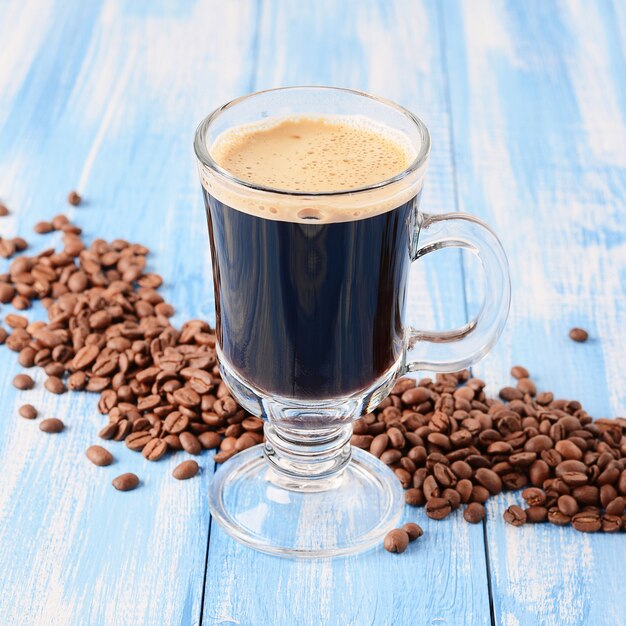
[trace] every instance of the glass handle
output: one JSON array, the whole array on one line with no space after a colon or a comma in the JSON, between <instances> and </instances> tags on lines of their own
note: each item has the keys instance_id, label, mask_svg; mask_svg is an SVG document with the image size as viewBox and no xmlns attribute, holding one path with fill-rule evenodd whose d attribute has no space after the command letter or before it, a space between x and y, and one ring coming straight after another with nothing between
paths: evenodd
<instances>
[{"instance_id":1,"label":"glass handle","mask_svg":"<svg viewBox=\"0 0 626 626\"><path fill-rule=\"evenodd\" d=\"M484 276L484 298L479 312L476 317L461 327L445 331L422 331L412 328L407 330L407 358L405 371L429 370L439 372L453 372L466 368L483 358L495 344L503 329L508 315L511 296L510 278L507 258L501 243L490 227L480 220L470 215L458 213L439 215L419 214L412 244L411 255L413 262L432 251L452 247L465 249L476 255L481 262Z\"/></svg>"}]
</instances>

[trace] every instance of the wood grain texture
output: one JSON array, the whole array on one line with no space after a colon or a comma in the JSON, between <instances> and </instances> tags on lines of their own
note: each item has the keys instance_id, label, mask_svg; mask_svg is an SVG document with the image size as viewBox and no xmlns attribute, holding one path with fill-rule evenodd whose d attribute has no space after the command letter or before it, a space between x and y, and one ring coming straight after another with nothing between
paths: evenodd
<instances>
[{"instance_id":1,"label":"wood grain texture","mask_svg":"<svg viewBox=\"0 0 626 626\"><path fill-rule=\"evenodd\" d=\"M624 42L624 3L538 2L516 3L447 1L440 7L445 24L460 208L485 218L501 236L511 259L513 303L507 331L490 358L476 368L494 390L505 382L509 365L519 362L528 367L541 388L553 390L558 397L577 398L594 417L623 415L626 410L624 371L626 312L626 62ZM618 586L626 577L626 543L623 536L584 536L570 528L540 527L507 528L500 516L507 505L521 500L519 494L499 497L489 506L487 532L496 623L508 625L613 625L626 623L626 599ZM568 340L568 328L577 325L588 329L592 338L584 345ZM468 272L468 301L472 302L475 283Z\"/></svg>"},{"instance_id":2,"label":"wood grain texture","mask_svg":"<svg viewBox=\"0 0 626 626\"><path fill-rule=\"evenodd\" d=\"M87 235L137 240L153 248L152 268L165 275L164 295L177 307L176 324L190 317L214 318L206 229L191 145L195 125L207 112L228 99L256 89L293 84L330 84L363 89L392 98L419 114L432 132L433 150L422 206L427 212L462 210L484 217L501 236L510 258L514 291L510 322L498 347L475 370L496 391L514 361L528 366L542 387L581 401L595 417L625 413L626 395L623 372L626 332L626 1L611 1L361 0L303 2L288 0L82 2L0 0L0 197L14 212L0 221L0 236L23 234L41 249L56 237L31 235L33 223L64 211L84 227ZM400 557L379 550L338 561L294 562L261 555L239 546L210 523L206 496L214 465L209 454L201 456L202 475L182 484L171 479L171 469L184 455L152 465L120 444L106 444L118 461L109 468L95 468L83 456L102 424L94 396L73 393L59 398L44 394L40 372L33 392L16 392L9 383L18 369L14 354L0 349L0 625L274 624L431 625L490 624L489 570L495 623L505 625L617 625L626 623L626 597L619 591L626 576L625 536L587 536L554 527L507 528L500 515L519 495L501 496L489 506L485 546L482 528L465 524L458 514L438 524L408 508L404 518L422 524L427 534ZM461 324L476 307L482 290L473 264L454 251L428 256L412 271L407 318L418 327L441 328ZM46 435L16 413L23 401L35 404L45 416L61 416L69 427L61 435ZM138 491L120 495L109 484L122 471L135 471L144 481ZM566 339L572 325L588 327L593 339L582 346ZM88 202L75 210L64 205L67 191L76 186ZM43 317L37 306L27 316Z\"/></svg>"},{"instance_id":3,"label":"wood grain texture","mask_svg":"<svg viewBox=\"0 0 626 626\"><path fill-rule=\"evenodd\" d=\"M40 248L55 238L32 235L32 224L64 210L83 227L88 236L121 237L148 245L154 250L151 265L165 276L164 295L177 306L176 323L192 317L214 318L204 214L192 148L193 132L202 115L220 103L250 89L249 62L257 22L255 3L189 2L174 4L148 2L65 2L46 0L35 3L0 4L0 37L4 50L0 57L0 193L14 213L0 220L0 234L22 233ZM17 370L16 355L3 348L0 353L0 466L3 470L0 491L0 624L5 625L81 625L199 624L209 524L207 491L214 464L208 452L201 456L202 476L182 483L173 479L170 472L185 454L153 465L121 444L106 443L118 461L108 468L93 467L83 455L105 419L96 411L96 395L72 394L57 398L43 392L40 371L34 392L14 392L10 382ZM31 401L46 416L61 416L69 427L61 435L45 435L32 423L17 416L18 406ZM111 486L110 479L125 471L135 471L144 483L133 493L118 493ZM65 204L66 193L76 185L88 203L73 210ZM44 315L40 306L27 313L33 319Z\"/></svg>"}]
</instances>

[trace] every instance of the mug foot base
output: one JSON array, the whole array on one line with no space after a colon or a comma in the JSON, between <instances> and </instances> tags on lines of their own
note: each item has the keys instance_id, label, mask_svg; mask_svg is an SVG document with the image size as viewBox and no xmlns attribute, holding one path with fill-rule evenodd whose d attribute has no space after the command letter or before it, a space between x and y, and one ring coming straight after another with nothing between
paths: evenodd
<instances>
[{"instance_id":1,"label":"mug foot base","mask_svg":"<svg viewBox=\"0 0 626 626\"><path fill-rule=\"evenodd\" d=\"M254 549L271 554L299 558L316 558L341 556L360 552L379 545L387 532L396 526L401 516L404 501L402 488L397 478L387 466L374 456L357 448L352 448L352 458L340 475L332 479L324 490L313 491L281 486L264 455L264 445L259 445L238 454L220 467L213 478L209 494L211 514L223 529L236 540Z\"/></svg>"}]
</instances>

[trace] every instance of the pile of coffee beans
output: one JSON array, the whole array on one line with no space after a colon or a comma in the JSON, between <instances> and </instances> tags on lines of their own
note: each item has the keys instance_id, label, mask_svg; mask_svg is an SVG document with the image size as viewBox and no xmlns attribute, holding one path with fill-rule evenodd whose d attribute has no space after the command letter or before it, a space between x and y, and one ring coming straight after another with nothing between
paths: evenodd
<instances>
[{"instance_id":1,"label":"pile of coffee beans","mask_svg":"<svg viewBox=\"0 0 626 626\"><path fill-rule=\"evenodd\" d=\"M35 227L36 233L63 232L63 250L48 249L34 256L20 256L11 262L8 273L0 275L0 301L20 309L29 309L33 300L40 299L47 310L48 320L31 322L20 314L10 313L4 318L10 333L0 326L0 341L17 353L20 365L25 368L42 367L47 375L44 386L50 393L62 394L68 390L83 390L100 393L98 409L109 418L99 434L102 439L124 441L131 450L141 452L146 459L157 462L169 451L183 450L196 456L204 449L220 448L214 459L221 463L236 453L263 441L263 422L240 408L220 378L216 359L214 331L205 321L189 320L178 331L169 321L175 310L157 293L163 278L146 270L147 247L117 239L111 243L97 238L89 247L82 241L80 228L63 215L57 215L49 222L40 222ZM40 423L41 430L48 433L60 433L65 425L57 418L48 418ZM175 469L175 478L189 478L198 472L197 464L188 463ZM14 377L14 385L21 390L33 389L34 381L28 374L21 373ZM103 465L103 449L91 446L86 454L96 465ZM36 419L38 412L32 405L23 405L19 414L28 419ZM115 488L126 490L140 484L125 477ZM67 200L72 204L80 204L80 197L72 191Z\"/></svg>"},{"instance_id":2,"label":"pile of coffee beans","mask_svg":"<svg viewBox=\"0 0 626 626\"><path fill-rule=\"evenodd\" d=\"M626 530L626 418L592 420L578 401L557 399L549 392L538 392L526 369L516 365L511 372L517 383L500 389L499 399L488 398L484 391L485 383L465 371L416 381L408 378L399 379L388 398L374 411L355 422L352 443L378 457L392 469L406 490L404 499L411 506L425 506L426 516L439 521L465 503L464 519L477 524L485 517L484 502L503 491L527 488L522 494L527 507L511 506L504 514L504 520L515 526L546 521L559 525L571 525L577 530L585 532Z\"/></svg>"},{"instance_id":3,"label":"pile of coffee beans","mask_svg":"<svg viewBox=\"0 0 626 626\"><path fill-rule=\"evenodd\" d=\"M54 395L77 389L100 393L98 408L108 419L99 434L102 439L121 441L153 462L172 451L183 450L195 456L205 449L220 449L213 458L219 463L263 440L263 421L243 411L220 378L213 329L203 320L190 320L177 329L169 321L175 310L157 293L163 278L146 270L148 248L119 239L110 243L98 238L88 246L81 238L81 229L62 214L35 226L36 233L63 232L63 249L14 258L7 274L0 274L0 302L24 311L39 299L47 310L49 320L31 322L15 312L4 317L10 333L0 326L0 341L17 353L21 367L43 367L48 377L43 386ZM355 421L352 444L373 453L391 468L406 490L406 503L425 507L427 516L438 521L465 504L464 519L475 524L485 519L485 501L502 491L521 489L526 506L510 506L503 517L512 526L546 521L585 532L626 530L626 418L593 420L576 400L556 400L551 392L538 392L526 369L516 365L511 372L517 384L500 389L499 399L487 398L483 382L466 371L418 380L401 378L377 410ZM392 531L384 542L387 549L399 553L422 532L414 523ZM0 255L9 258L29 247L22 238L0 239ZM85 454L94 465L107 466L114 460L110 452L101 446L91 446ZM199 465L188 459L174 469L173 476L182 481L198 474ZM127 492L141 483L135 474L123 474L112 481L115 488ZM66 425L55 416L40 421L40 430L52 434L61 432ZM19 373L13 383L19 390L31 390L35 382L28 374ZM18 410L23 419L36 420L39 412L29 403ZM569 336L576 341L586 341L588 332L573 328ZM71 191L67 201L75 206L81 203L80 195Z\"/></svg>"}]
</instances>

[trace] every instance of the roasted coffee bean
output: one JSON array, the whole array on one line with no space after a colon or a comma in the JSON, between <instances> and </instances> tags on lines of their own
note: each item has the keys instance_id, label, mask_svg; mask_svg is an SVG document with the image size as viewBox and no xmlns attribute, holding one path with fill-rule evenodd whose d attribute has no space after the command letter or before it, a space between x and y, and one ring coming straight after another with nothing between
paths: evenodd
<instances>
[{"instance_id":1,"label":"roasted coffee bean","mask_svg":"<svg viewBox=\"0 0 626 626\"><path fill-rule=\"evenodd\" d=\"M410 542L414 541L423 535L423 530L418 524L411 522L403 524L402 528L407 534Z\"/></svg>"},{"instance_id":2,"label":"roasted coffee bean","mask_svg":"<svg viewBox=\"0 0 626 626\"><path fill-rule=\"evenodd\" d=\"M457 481L455 474L452 472L450 468L442 463L436 463L433 469L433 473L438 483L441 487L450 487L455 485Z\"/></svg>"},{"instance_id":3,"label":"roasted coffee bean","mask_svg":"<svg viewBox=\"0 0 626 626\"><path fill-rule=\"evenodd\" d=\"M459 493L462 503L468 503L472 494L473 486L469 479L462 479L457 483L456 487L456 491Z\"/></svg>"},{"instance_id":4,"label":"roasted coffee bean","mask_svg":"<svg viewBox=\"0 0 626 626\"><path fill-rule=\"evenodd\" d=\"M56 418L46 418L39 423L39 429L43 432L56 434L64 430L64 423L60 419Z\"/></svg>"},{"instance_id":5,"label":"roasted coffee bean","mask_svg":"<svg viewBox=\"0 0 626 626\"><path fill-rule=\"evenodd\" d=\"M554 442L549 436L540 434L532 437L526 442L524 446L524 450L530 452L539 453L543 451L554 447Z\"/></svg>"},{"instance_id":6,"label":"roasted coffee bean","mask_svg":"<svg viewBox=\"0 0 626 626\"><path fill-rule=\"evenodd\" d=\"M0 282L0 303L7 304L11 302L15 296L15 290L14 286L9 284L5 282Z\"/></svg>"},{"instance_id":7,"label":"roasted coffee bean","mask_svg":"<svg viewBox=\"0 0 626 626\"><path fill-rule=\"evenodd\" d=\"M568 515L564 513L557 507L552 507L548 509L548 521L552 524L560 526L566 526L570 524L572 518Z\"/></svg>"},{"instance_id":8,"label":"roasted coffee bean","mask_svg":"<svg viewBox=\"0 0 626 626\"><path fill-rule=\"evenodd\" d=\"M8 215L9 215L10 211L9 210L5 205L0 203L0 217L4 217Z\"/></svg>"},{"instance_id":9,"label":"roasted coffee bean","mask_svg":"<svg viewBox=\"0 0 626 626\"><path fill-rule=\"evenodd\" d=\"M81 196L74 190L69 192L67 199L68 203L73 206L77 206L81 204L82 200Z\"/></svg>"},{"instance_id":10,"label":"roasted coffee bean","mask_svg":"<svg viewBox=\"0 0 626 626\"><path fill-rule=\"evenodd\" d=\"M385 433L381 433L375 437L371 442L371 445L369 449L370 453L379 458L387 448L389 443L389 436Z\"/></svg>"},{"instance_id":11,"label":"roasted coffee bean","mask_svg":"<svg viewBox=\"0 0 626 626\"><path fill-rule=\"evenodd\" d=\"M179 434L188 428L189 424L189 418L178 411L174 411L168 415L164 422L163 427L166 432L173 434Z\"/></svg>"},{"instance_id":12,"label":"roasted coffee bean","mask_svg":"<svg viewBox=\"0 0 626 626\"><path fill-rule=\"evenodd\" d=\"M179 438L182 446L185 451L191 454L196 455L200 454L202 447L198 439L192 433L188 432L184 432L179 434Z\"/></svg>"},{"instance_id":13,"label":"roasted coffee bean","mask_svg":"<svg viewBox=\"0 0 626 626\"><path fill-rule=\"evenodd\" d=\"M426 514L430 519L440 520L449 515L452 509L448 499L437 497L433 497L426 502Z\"/></svg>"},{"instance_id":14,"label":"roasted coffee bean","mask_svg":"<svg viewBox=\"0 0 626 626\"><path fill-rule=\"evenodd\" d=\"M172 473L173 477L179 480L185 480L190 478L194 476L199 472L199 468L198 463L194 460L186 460L175 467Z\"/></svg>"},{"instance_id":15,"label":"roasted coffee bean","mask_svg":"<svg viewBox=\"0 0 626 626\"><path fill-rule=\"evenodd\" d=\"M442 491L441 497L447 500L450 504L453 510L458 509L461 503L461 497L459 493L455 489L451 488L447 488Z\"/></svg>"},{"instance_id":16,"label":"roasted coffee bean","mask_svg":"<svg viewBox=\"0 0 626 626\"><path fill-rule=\"evenodd\" d=\"M353 435L351 438L351 445L365 450L370 450L373 439L372 435ZM220 418L214 415L216 425L220 422ZM207 423L205 419L205 423Z\"/></svg>"},{"instance_id":17,"label":"roasted coffee bean","mask_svg":"<svg viewBox=\"0 0 626 626\"><path fill-rule=\"evenodd\" d=\"M424 387L414 387L404 392L401 397L403 403L408 406L414 406L430 400L432 396L432 392Z\"/></svg>"},{"instance_id":18,"label":"roasted coffee bean","mask_svg":"<svg viewBox=\"0 0 626 626\"><path fill-rule=\"evenodd\" d=\"M440 490L435 478L433 475L427 475L423 482L423 489L426 500L440 496Z\"/></svg>"},{"instance_id":19,"label":"roasted coffee bean","mask_svg":"<svg viewBox=\"0 0 626 626\"><path fill-rule=\"evenodd\" d=\"M583 458L583 452L579 447L569 440L565 439L566 440L557 441L555 445L555 450L561 454L562 459L569 460L576 460L581 461Z\"/></svg>"},{"instance_id":20,"label":"roasted coffee bean","mask_svg":"<svg viewBox=\"0 0 626 626\"><path fill-rule=\"evenodd\" d=\"M579 512L579 507L577 501L572 496L568 495L561 495L557 501L557 506L560 512L570 517L574 515Z\"/></svg>"},{"instance_id":21,"label":"roasted coffee bean","mask_svg":"<svg viewBox=\"0 0 626 626\"><path fill-rule=\"evenodd\" d=\"M67 388L64 382L59 378L55 376L49 376L44 384L45 388L50 392L56 394L62 394L66 392Z\"/></svg>"},{"instance_id":22,"label":"roasted coffee bean","mask_svg":"<svg viewBox=\"0 0 626 626\"><path fill-rule=\"evenodd\" d=\"M167 451L167 443L162 439L155 437L146 443L142 450L142 455L148 460L152 461L156 461L162 458Z\"/></svg>"},{"instance_id":23,"label":"roasted coffee bean","mask_svg":"<svg viewBox=\"0 0 626 626\"><path fill-rule=\"evenodd\" d=\"M117 423L109 423L99 431L98 436L103 439L110 440L114 438L118 431L118 427Z\"/></svg>"},{"instance_id":24,"label":"roasted coffee bean","mask_svg":"<svg viewBox=\"0 0 626 626\"><path fill-rule=\"evenodd\" d=\"M511 454L509 457L509 461L513 466L520 467L524 467L532 465L536 460L537 455L536 452L520 452L515 454Z\"/></svg>"},{"instance_id":25,"label":"roasted coffee bean","mask_svg":"<svg viewBox=\"0 0 626 626\"><path fill-rule=\"evenodd\" d=\"M20 390L31 390L34 386L34 381L29 375L25 374L19 374L14 377L13 382L14 387Z\"/></svg>"},{"instance_id":26,"label":"roasted coffee bean","mask_svg":"<svg viewBox=\"0 0 626 626\"><path fill-rule=\"evenodd\" d=\"M453 472L458 479L468 479L472 477L474 472L469 464L462 460L458 460L453 462L450 466L451 471Z\"/></svg>"},{"instance_id":27,"label":"roasted coffee bean","mask_svg":"<svg viewBox=\"0 0 626 626\"><path fill-rule=\"evenodd\" d=\"M514 526L519 526L523 525L526 521L526 515L525 511L516 505L512 505L505 510L503 515L503 519L508 523Z\"/></svg>"},{"instance_id":28,"label":"roasted coffee bean","mask_svg":"<svg viewBox=\"0 0 626 626\"><path fill-rule=\"evenodd\" d=\"M490 494L489 490L484 487L480 485L475 485L472 489L470 498L470 502L477 502L483 504L488 500L491 494Z\"/></svg>"},{"instance_id":29,"label":"roasted coffee bean","mask_svg":"<svg viewBox=\"0 0 626 626\"><path fill-rule=\"evenodd\" d=\"M398 450L394 449L389 449L381 454L380 459L382 462L388 465L392 465L399 462L402 457L402 453Z\"/></svg>"},{"instance_id":30,"label":"roasted coffee bean","mask_svg":"<svg viewBox=\"0 0 626 626\"><path fill-rule=\"evenodd\" d=\"M623 497L619 496L614 499L606 505L605 513L609 515L617 516L621 517L624 513L626 505L626 501Z\"/></svg>"},{"instance_id":31,"label":"roasted coffee bean","mask_svg":"<svg viewBox=\"0 0 626 626\"><path fill-rule=\"evenodd\" d=\"M112 483L113 487L119 491L129 491L135 489L139 484L139 478L133 473L125 473L113 479Z\"/></svg>"},{"instance_id":32,"label":"roasted coffee bean","mask_svg":"<svg viewBox=\"0 0 626 626\"><path fill-rule=\"evenodd\" d=\"M535 396L537 392L536 386L534 382L528 378L523 378L518 380L517 389L524 394L528 394L531 396Z\"/></svg>"},{"instance_id":33,"label":"roasted coffee bean","mask_svg":"<svg viewBox=\"0 0 626 626\"><path fill-rule=\"evenodd\" d=\"M197 436L198 441L199 441L204 449L214 449L219 448L222 438L219 434L211 431L202 433Z\"/></svg>"},{"instance_id":34,"label":"roasted coffee bean","mask_svg":"<svg viewBox=\"0 0 626 626\"><path fill-rule=\"evenodd\" d=\"M572 520L572 524L575 529L582 532L590 532L590 533L599 531L602 527L602 522L599 514L587 511L583 511L573 516Z\"/></svg>"},{"instance_id":35,"label":"roasted coffee bean","mask_svg":"<svg viewBox=\"0 0 626 626\"><path fill-rule=\"evenodd\" d=\"M569 336L573 341L578 342L586 342L588 339L588 332L582 328L574 327L569 332Z\"/></svg>"},{"instance_id":36,"label":"roasted coffee bean","mask_svg":"<svg viewBox=\"0 0 626 626\"><path fill-rule=\"evenodd\" d=\"M134 432L128 435L125 440L126 446L130 449L136 451L142 451L153 438L153 436L149 432L141 431L137 431L139 432Z\"/></svg>"},{"instance_id":37,"label":"roasted coffee bean","mask_svg":"<svg viewBox=\"0 0 626 626\"><path fill-rule=\"evenodd\" d=\"M587 506L596 506L599 500L599 491L597 487L592 485L583 485L585 486L575 487L572 491L572 495L580 505Z\"/></svg>"},{"instance_id":38,"label":"roasted coffee bean","mask_svg":"<svg viewBox=\"0 0 626 626\"><path fill-rule=\"evenodd\" d=\"M601 521L602 527L602 531L610 533L618 531L622 529L622 518L621 516L605 513L602 517Z\"/></svg>"},{"instance_id":39,"label":"roasted coffee bean","mask_svg":"<svg viewBox=\"0 0 626 626\"><path fill-rule=\"evenodd\" d=\"M405 500L406 504L416 507L425 505L426 499L423 490L420 488L409 488L405 493Z\"/></svg>"},{"instance_id":40,"label":"roasted coffee bean","mask_svg":"<svg viewBox=\"0 0 626 626\"><path fill-rule=\"evenodd\" d=\"M537 506L531 506L525 509L527 523L542 523L548 521L548 510L543 506Z\"/></svg>"},{"instance_id":41,"label":"roasted coffee bean","mask_svg":"<svg viewBox=\"0 0 626 626\"><path fill-rule=\"evenodd\" d=\"M505 387L500 390L499 394L502 399L507 401L518 400L523 400L523 392L518 389L511 387Z\"/></svg>"},{"instance_id":42,"label":"roasted coffee bean","mask_svg":"<svg viewBox=\"0 0 626 626\"><path fill-rule=\"evenodd\" d=\"M20 416L26 419L34 419L37 417L38 413L36 409L33 405L29 404L25 404L20 407L19 412Z\"/></svg>"},{"instance_id":43,"label":"roasted coffee bean","mask_svg":"<svg viewBox=\"0 0 626 626\"><path fill-rule=\"evenodd\" d=\"M547 497L543 490L535 487L531 487L526 489L522 492L522 496L526 502L530 506L542 506L546 503Z\"/></svg>"},{"instance_id":44,"label":"roasted coffee bean","mask_svg":"<svg viewBox=\"0 0 626 626\"><path fill-rule=\"evenodd\" d=\"M527 369L522 366L518 365L511 367L511 374L514 378L518 379L529 378L529 373Z\"/></svg>"},{"instance_id":45,"label":"roasted coffee bean","mask_svg":"<svg viewBox=\"0 0 626 626\"><path fill-rule=\"evenodd\" d=\"M245 432L237 438L235 445L235 450L238 452L245 450L258 444L258 442L254 434ZM406 480L406 487L404 477L400 479L402 483L405 488L410 484L411 478L411 474L407 473Z\"/></svg>"},{"instance_id":46,"label":"roasted coffee bean","mask_svg":"<svg viewBox=\"0 0 626 626\"><path fill-rule=\"evenodd\" d=\"M471 502L465 509L463 513L464 519L468 522L474 524L481 522L485 518L486 512L485 508L482 503L475 502Z\"/></svg>"},{"instance_id":47,"label":"roasted coffee bean","mask_svg":"<svg viewBox=\"0 0 626 626\"><path fill-rule=\"evenodd\" d=\"M94 464L98 466L106 466L110 465L113 461L113 455L107 450L101 446L97 445L93 445L86 449L86 455L89 460Z\"/></svg>"},{"instance_id":48,"label":"roasted coffee bean","mask_svg":"<svg viewBox=\"0 0 626 626\"><path fill-rule=\"evenodd\" d=\"M54 226L49 222L37 222L33 230L39 235L45 235L46 233L50 233L54 230Z\"/></svg>"},{"instance_id":49,"label":"roasted coffee bean","mask_svg":"<svg viewBox=\"0 0 626 626\"><path fill-rule=\"evenodd\" d=\"M384 547L388 552L397 553L401 553L405 551L409 542L409 535L403 528L398 528L390 531L384 538Z\"/></svg>"},{"instance_id":50,"label":"roasted coffee bean","mask_svg":"<svg viewBox=\"0 0 626 626\"><path fill-rule=\"evenodd\" d=\"M502 491L502 479L494 472L487 468L479 468L475 474L475 479L493 495L496 495Z\"/></svg>"}]
</instances>

